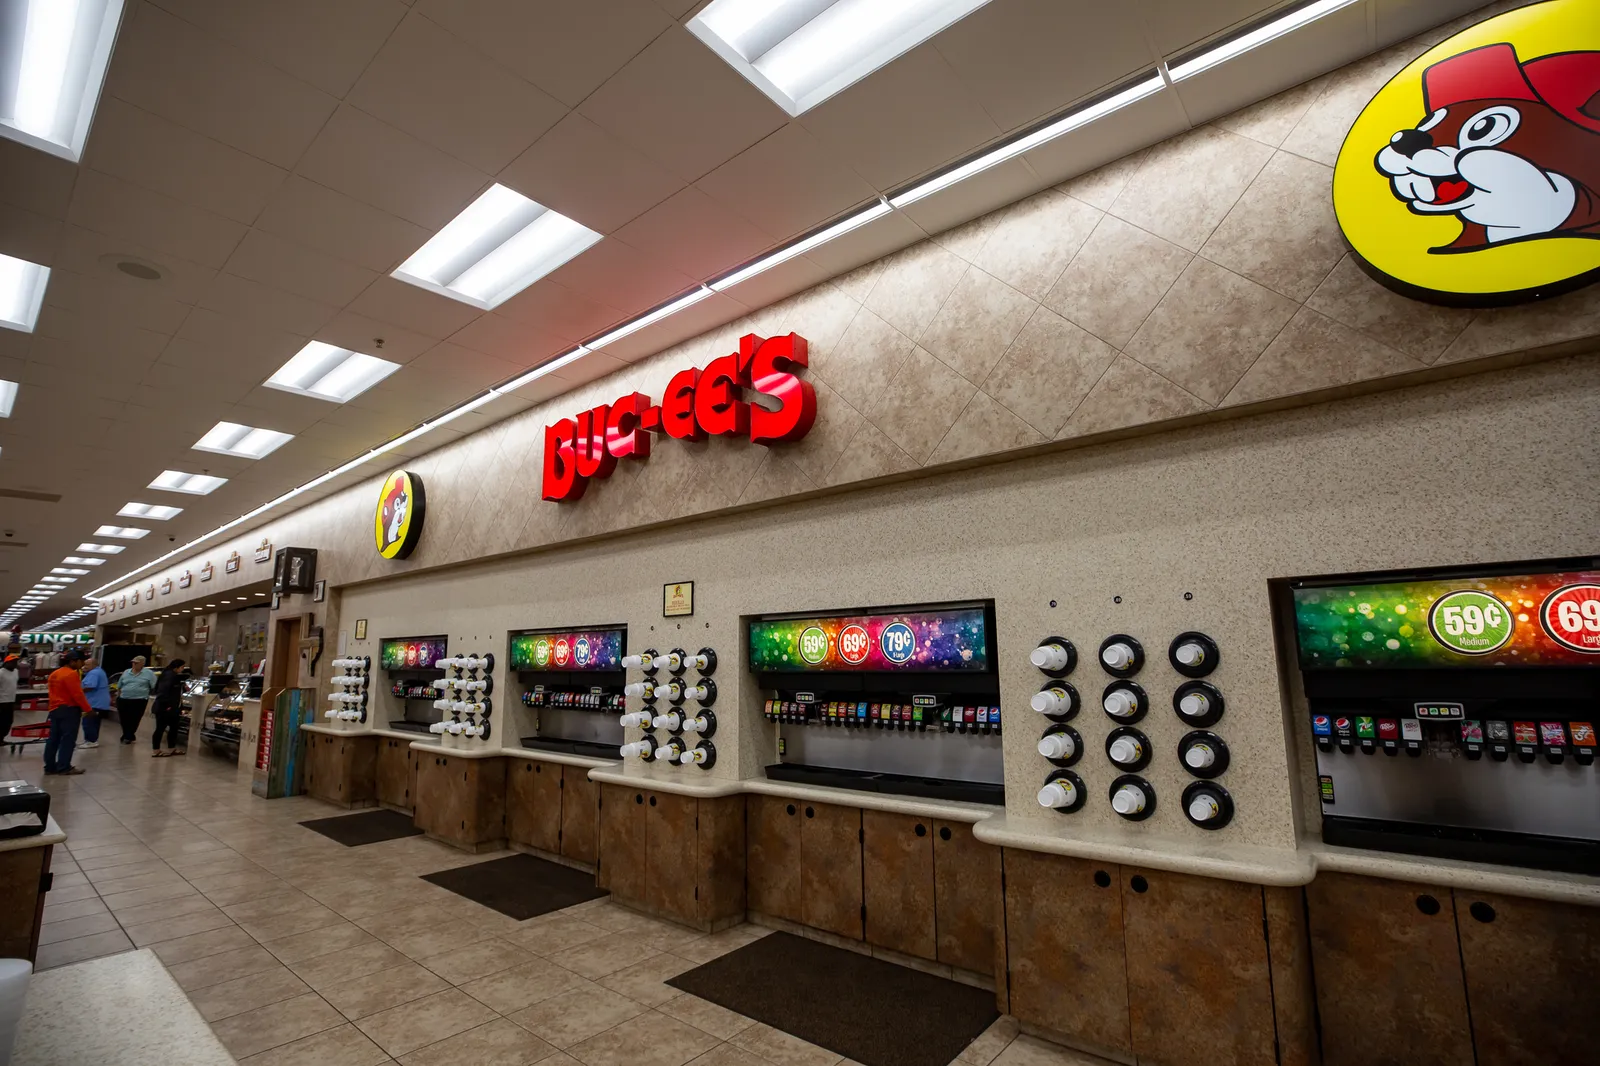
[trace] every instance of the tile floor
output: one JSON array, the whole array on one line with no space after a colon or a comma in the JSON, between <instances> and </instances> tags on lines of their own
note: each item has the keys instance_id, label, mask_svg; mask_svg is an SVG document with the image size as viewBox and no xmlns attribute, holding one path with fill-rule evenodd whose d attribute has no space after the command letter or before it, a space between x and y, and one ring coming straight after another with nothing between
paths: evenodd
<instances>
[{"instance_id":1,"label":"tile floor","mask_svg":"<svg viewBox=\"0 0 1600 1066\"><path fill-rule=\"evenodd\" d=\"M419 875L496 856L469 856L419 836L350 849L296 824L331 810L309 797L258 800L237 768L194 748L184 759L151 759L145 746L112 743L76 756L84 776L44 779L37 745L16 757L0 754L0 778L42 782L53 794L52 811L70 839L54 853L55 883L47 901L38 967L44 969L141 947L151 947L232 1055L249 1066L364 1066L469 1063L484 1066L855 1066L828 1051L665 985L668 978L766 934L749 924L708 936L632 912L602 899L519 923L419 879ZM1088 1066L1094 1061L1024 1036L1004 1017L963 1052L952 1066Z\"/></svg>"}]
</instances>

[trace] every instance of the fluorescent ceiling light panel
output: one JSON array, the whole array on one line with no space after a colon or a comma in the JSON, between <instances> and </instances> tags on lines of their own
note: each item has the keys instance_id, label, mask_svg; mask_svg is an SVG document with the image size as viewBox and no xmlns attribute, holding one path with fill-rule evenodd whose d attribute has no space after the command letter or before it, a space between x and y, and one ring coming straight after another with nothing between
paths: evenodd
<instances>
[{"instance_id":1,"label":"fluorescent ceiling light panel","mask_svg":"<svg viewBox=\"0 0 1600 1066\"><path fill-rule=\"evenodd\" d=\"M0 379L0 417L10 417L14 407L19 387L16 382Z\"/></svg>"},{"instance_id":2,"label":"fluorescent ceiling light panel","mask_svg":"<svg viewBox=\"0 0 1600 1066\"><path fill-rule=\"evenodd\" d=\"M51 574L58 575L75 575L79 576L88 574L90 571L85 569L65 567L57 567L51 569Z\"/></svg>"},{"instance_id":3,"label":"fluorescent ceiling light panel","mask_svg":"<svg viewBox=\"0 0 1600 1066\"><path fill-rule=\"evenodd\" d=\"M103 544L91 542L85 542L79 544L76 550L84 552L92 552L104 554L119 554L125 550L125 546L121 545Z\"/></svg>"},{"instance_id":4,"label":"fluorescent ceiling light panel","mask_svg":"<svg viewBox=\"0 0 1600 1066\"><path fill-rule=\"evenodd\" d=\"M191 474L173 470L165 470L146 487L168 491L196 495L207 495L225 483L229 479L203 474Z\"/></svg>"},{"instance_id":5,"label":"fluorescent ceiling light panel","mask_svg":"<svg viewBox=\"0 0 1600 1066\"><path fill-rule=\"evenodd\" d=\"M489 311L592 246L602 235L504 186L495 183L392 273L395 278Z\"/></svg>"},{"instance_id":6,"label":"fluorescent ceiling light panel","mask_svg":"<svg viewBox=\"0 0 1600 1066\"><path fill-rule=\"evenodd\" d=\"M5 6L7 47L0 54L0 99L9 105L0 111L0 135L77 163L95 111L123 7L123 0L13 0Z\"/></svg>"},{"instance_id":7,"label":"fluorescent ceiling light panel","mask_svg":"<svg viewBox=\"0 0 1600 1066\"><path fill-rule=\"evenodd\" d=\"M56 580L62 586L76 582L78 579L75 577L63 577Z\"/></svg>"},{"instance_id":8,"label":"fluorescent ceiling light panel","mask_svg":"<svg viewBox=\"0 0 1600 1066\"><path fill-rule=\"evenodd\" d=\"M118 516L145 518L162 521L166 521L182 513L182 508L165 505L154 505L137 502L129 502L118 511Z\"/></svg>"},{"instance_id":9,"label":"fluorescent ceiling light panel","mask_svg":"<svg viewBox=\"0 0 1600 1066\"><path fill-rule=\"evenodd\" d=\"M134 527L126 527L111 525L102 525L94 531L96 536L112 537L121 539L138 540L148 535L150 531L146 529Z\"/></svg>"},{"instance_id":10,"label":"fluorescent ceiling light panel","mask_svg":"<svg viewBox=\"0 0 1600 1066\"><path fill-rule=\"evenodd\" d=\"M318 341L311 341L265 382L267 387L343 404L372 387L400 368L397 363Z\"/></svg>"},{"instance_id":11,"label":"fluorescent ceiling light panel","mask_svg":"<svg viewBox=\"0 0 1600 1066\"><path fill-rule=\"evenodd\" d=\"M890 205L899 209L1036 148L1063 135L1160 91L1165 85L1159 75L1151 75L1147 79L1077 109L1033 131L934 177L890 198Z\"/></svg>"},{"instance_id":12,"label":"fluorescent ceiling light panel","mask_svg":"<svg viewBox=\"0 0 1600 1066\"><path fill-rule=\"evenodd\" d=\"M799 115L860 80L986 4L989 0L715 0L688 23L688 29L792 116Z\"/></svg>"},{"instance_id":13,"label":"fluorescent ceiling light panel","mask_svg":"<svg viewBox=\"0 0 1600 1066\"><path fill-rule=\"evenodd\" d=\"M70 555L64 558L63 562L69 564L97 566L105 563L106 559L82 556Z\"/></svg>"},{"instance_id":14,"label":"fluorescent ceiling light panel","mask_svg":"<svg viewBox=\"0 0 1600 1066\"><path fill-rule=\"evenodd\" d=\"M0 327L30 333L34 330L50 274L49 267L0 253ZM0 107L4 97L0 96Z\"/></svg>"},{"instance_id":15,"label":"fluorescent ceiling light panel","mask_svg":"<svg viewBox=\"0 0 1600 1066\"><path fill-rule=\"evenodd\" d=\"M291 434L223 421L218 424L193 445L194 449L248 459L260 459L274 451L292 438Z\"/></svg>"},{"instance_id":16,"label":"fluorescent ceiling light panel","mask_svg":"<svg viewBox=\"0 0 1600 1066\"><path fill-rule=\"evenodd\" d=\"M1357 0L1315 0L1284 14L1268 20L1257 27L1169 66L1168 72L1174 81L1181 81L1270 42L1308 24L1357 2Z\"/></svg>"}]
</instances>

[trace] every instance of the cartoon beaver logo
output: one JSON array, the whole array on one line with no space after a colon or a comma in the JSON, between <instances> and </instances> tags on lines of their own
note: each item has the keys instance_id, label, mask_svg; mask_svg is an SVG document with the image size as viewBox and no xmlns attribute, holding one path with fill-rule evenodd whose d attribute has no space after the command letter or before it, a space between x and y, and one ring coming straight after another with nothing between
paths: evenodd
<instances>
[{"instance_id":1,"label":"cartoon beaver logo","mask_svg":"<svg viewBox=\"0 0 1600 1066\"><path fill-rule=\"evenodd\" d=\"M396 471L385 478L375 516L374 532L379 555L389 559L403 559L408 557L419 539L423 521L423 493L421 479L405 471Z\"/></svg>"},{"instance_id":2,"label":"cartoon beaver logo","mask_svg":"<svg viewBox=\"0 0 1600 1066\"><path fill-rule=\"evenodd\" d=\"M1555 295L1600 278L1600 24L1587 0L1546 0L1487 20L1434 47L1398 74L1367 105L1346 139L1335 171L1334 202L1341 227L1367 273L1406 295L1442 303L1489 306Z\"/></svg>"}]
</instances>

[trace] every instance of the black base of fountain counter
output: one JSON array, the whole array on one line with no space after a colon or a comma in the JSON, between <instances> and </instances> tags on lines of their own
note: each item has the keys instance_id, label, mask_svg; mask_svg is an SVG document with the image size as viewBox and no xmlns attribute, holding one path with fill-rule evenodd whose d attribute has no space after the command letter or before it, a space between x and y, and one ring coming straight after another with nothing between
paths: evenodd
<instances>
[{"instance_id":1,"label":"black base of fountain counter","mask_svg":"<svg viewBox=\"0 0 1600 1066\"><path fill-rule=\"evenodd\" d=\"M531 736L520 738L523 749L545 751L618 762L622 761L617 745L583 740L552 737Z\"/></svg>"},{"instance_id":2,"label":"black base of fountain counter","mask_svg":"<svg viewBox=\"0 0 1600 1066\"><path fill-rule=\"evenodd\" d=\"M764 771L769 779L801 784L952 801L1005 805L1003 784L932 778L801 764L781 763L767 766Z\"/></svg>"},{"instance_id":3,"label":"black base of fountain counter","mask_svg":"<svg viewBox=\"0 0 1600 1066\"><path fill-rule=\"evenodd\" d=\"M428 723L420 723L408 720L391 720L387 726L392 730L418 734L425 736L430 735Z\"/></svg>"}]
</instances>

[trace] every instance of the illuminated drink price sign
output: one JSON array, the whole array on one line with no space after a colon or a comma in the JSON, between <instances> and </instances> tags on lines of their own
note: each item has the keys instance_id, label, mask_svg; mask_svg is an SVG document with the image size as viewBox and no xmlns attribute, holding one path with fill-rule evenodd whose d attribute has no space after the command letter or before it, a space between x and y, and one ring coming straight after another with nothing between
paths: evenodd
<instances>
[{"instance_id":1,"label":"illuminated drink price sign","mask_svg":"<svg viewBox=\"0 0 1600 1066\"><path fill-rule=\"evenodd\" d=\"M621 669L621 659L624 653L624 631L620 629L568 631L545 630L516 633L510 637L511 670L552 671L589 671Z\"/></svg>"},{"instance_id":2,"label":"illuminated drink price sign","mask_svg":"<svg viewBox=\"0 0 1600 1066\"><path fill-rule=\"evenodd\" d=\"M1434 638L1449 649L1464 654L1487 654L1499 649L1511 639L1514 629L1513 616L1499 600L1485 592L1470 589L1452 592L1436 600L1428 615L1428 623Z\"/></svg>"},{"instance_id":3,"label":"illuminated drink price sign","mask_svg":"<svg viewBox=\"0 0 1600 1066\"><path fill-rule=\"evenodd\" d=\"M1545 633L1553 640L1565 647L1578 652L1593 654L1600 653L1600 584L1572 584L1557 590L1546 599L1540 608L1540 623Z\"/></svg>"},{"instance_id":4,"label":"illuminated drink price sign","mask_svg":"<svg viewBox=\"0 0 1600 1066\"><path fill-rule=\"evenodd\" d=\"M930 672L987 672L991 663L988 613L981 605L951 608L811 617L756 619L749 623L751 669L760 672L855 671Z\"/></svg>"}]
</instances>

